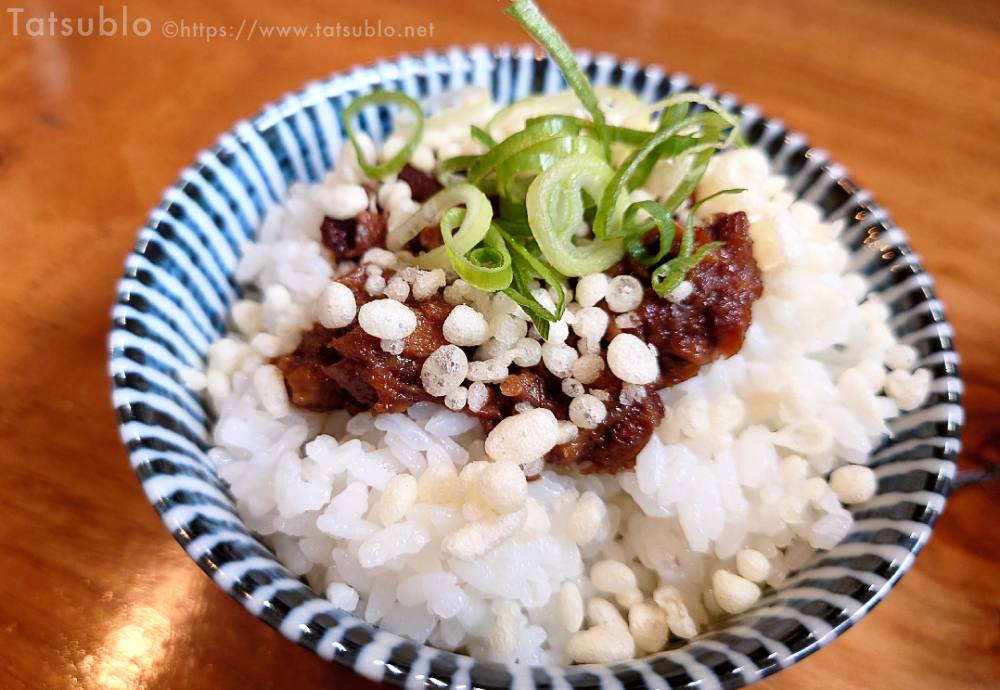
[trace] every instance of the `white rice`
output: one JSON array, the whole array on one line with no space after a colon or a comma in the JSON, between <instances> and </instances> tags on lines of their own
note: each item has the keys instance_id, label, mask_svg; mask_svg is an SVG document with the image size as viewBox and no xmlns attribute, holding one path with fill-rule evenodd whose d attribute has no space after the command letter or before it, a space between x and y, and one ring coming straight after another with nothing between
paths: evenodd
<instances>
[{"instance_id":1,"label":"white rice","mask_svg":"<svg viewBox=\"0 0 1000 690\"><path fill-rule=\"evenodd\" d=\"M894 344L885 307L866 295L865 280L846 271L848 253L837 241L838 226L823 223L815 205L796 201L757 150L738 150L715 156L698 195L740 186L749 192L712 200L700 213L746 210L765 287L740 354L704 367L698 376L661 393L667 415L632 470L607 477L546 469L528 488L532 507L482 556L462 560L443 550L445 538L480 520L470 486L451 478L471 462L486 460L483 431L474 419L436 404L418 403L405 414L315 414L265 398L267 374L254 375L273 355L294 349L299 331L316 319L319 294L336 273L321 251L318 229L324 213L324 187L360 176L349 150L323 185L294 187L287 203L267 215L256 243L246 247L236 278L259 289L260 303L245 301L234 310L234 334L213 346L206 377L189 376L192 385L207 387L219 412L213 455L249 527L268 538L279 559L335 604L384 629L449 650L461 649L481 658L532 663L568 663L566 645L572 634L559 603L563 583L575 583L585 602L597 593L588 576L594 562L609 559L627 562L646 601L663 583L676 586L688 613L701 630L723 614L712 591L713 572L734 570L740 549L758 550L770 564L767 585L776 586L815 551L837 545L853 522L824 477L843 463L864 463L900 408L884 391L886 354ZM417 478L420 493L399 521L385 526L379 516L380 501L392 477L404 474ZM578 546L581 515L596 515L596 538ZM440 468L436 478L419 483L429 468Z\"/></svg>"}]
</instances>

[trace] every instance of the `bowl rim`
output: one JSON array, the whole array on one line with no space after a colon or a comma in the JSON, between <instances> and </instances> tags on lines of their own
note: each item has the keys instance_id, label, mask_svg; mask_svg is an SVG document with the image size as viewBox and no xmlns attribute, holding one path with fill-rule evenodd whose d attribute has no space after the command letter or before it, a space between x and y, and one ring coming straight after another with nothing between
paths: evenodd
<instances>
[{"instance_id":1,"label":"bowl rim","mask_svg":"<svg viewBox=\"0 0 1000 690\"><path fill-rule=\"evenodd\" d=\"M487 662L413 642L370 625L349 614L331 615L319 637L311 628L324 613L300 593L265 582L249 592L240 587L240 579L253 572L252 568L239 576L226 571L226 564L192 554L193 539L185 530L191 510L178 511L150 468L151 457L141 432L129 425L137 420L148 429L166 423L132 395L134 369L121 366L126 345L119 335L128 330L121 315L114 315L109 342L109 370L120 433L145 494L171 534L206 574L247 610L292 641L376 681L410 688L439 686L459 675L481 688L621 685L629 687L712 687L713 683L739 688L788 666L824 647L849 629L888 594L925 544L949 494L963 421L961 380L950 327L927 273L902 232L866 189L855 184L842 166L829 160L825 151L811 147L801 133L787 130L781 120L763 116L755 105L743 104L728 92L718 95L711 84L691 84L684 73L672 73L660 66L603 52L574 51L584 69L616 69L643 74L709 93L775 131L783 146L803 148L802 156L813 161L811 171L850 192L847 201L860 208L855 225L882 227L888 245L913 272L922 303L938 305L928 313L938 339L931 349L942 354L943 378L956 387L941 404L949 407L946 429L935 433L944 441L930 474L936 478L923 527L900 563L870 597L822 635L806 628L815 639L795 651L771 649L764 665L705 636L737 628L752 630L741 623L785 590L769 591L753 610L726 620L724 628L710 630L681 646L640 659L611 665L533 666ZM530 44L478 44L408 53L339 70L265 104L255 115L239 120L184 168L149 216L145 229L163 221L192 173L204 172L207 160L232 155L232 145L239 140L252 141L318 101L354 95L361 89L385 82L388 74L399 74L411 63L430 71L458 56L466 60L486 55L494 72L502 60L517 60L552 71L551 61ZM128 256L125 273L117 286L116 308L130 304L137 269L128 262L137 256L146 259L150 240L141 236ZM750 679L741 665L725 680L716 672L711 651L731 659L742 656L756 671ZM343 633L326 654L321 644L332 631ZM232 500L226 488L215 478L219 501ZM660 668L650 662L671 655L676 657ZM708 650L703 656L692 655L689 650L701 646ZM203 422L207 431L215 422L210 411ZM794 574L789 583L811 569L809 565ZM672 679L686 677L690 682L675 684ZM673 673L680 659L682 673Z\"/></svg>"}]
</instances>

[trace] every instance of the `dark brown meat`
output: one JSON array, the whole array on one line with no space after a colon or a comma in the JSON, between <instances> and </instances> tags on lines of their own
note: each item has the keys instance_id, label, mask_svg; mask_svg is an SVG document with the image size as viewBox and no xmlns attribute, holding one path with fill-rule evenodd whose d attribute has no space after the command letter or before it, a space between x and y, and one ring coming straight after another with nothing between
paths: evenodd
<instances>
[{"instance_id":1,"label":"dark brown meat","mask_svg":"<svg viewBox=\"0 0 1000 690\"><path fill-rule=\"evenodd\" d=\"M590 387L608 392L608 416L595 430L580 430L576 439L553 449L546 459L556 465L575 465L583 473L614 473L631 467L665 412L656 390L693 376L705 362L738 352L749 324L752 304L761 294L761 276L753 259L746 215L738 213L719 216L696 233L696 246L716 239L725 242L687 274L695 290L681 303L676 305L648 290L638 311L639 326L627 330L654 344L659 351L660 379L645 388L645 395L626 404L621 402L621 382L607 372ZM421 386L420 371L425 359L445 342L441 326L452 308L439 297L422 302L407 301L419 323L399 356L383 352L378 340L364 332L356 322L346 329L329 330L317 325L304 332L301 344L294 352L277 360L294 404L313 410L347 409L353 411L370 408L375 413L403 411L415 402L432 399ZM561 381L541 365L529 368L512 367L512 373L498 385L490 385L486 404L477 412L466 411L480 419L488 431L504 417L514 414L516 405L522 402L552 410L559 419L568 419L569 398L561 391ZM359 269L339 279L354 291L359 306L372 298L364 291L365 271ZM612 320L606 339L611 340L619 331ZM617 270L635 271L622 264Z\"/></svg>"},{"instance_id":2,"label":"dark brown meat","mask_svg":"<svg viewBox=\"0 0 1000 690\"><path fill-rule=\"evenodd\" d=\"M433 351L447 343L442 334L442 324L452 308L439 297L421 302L409 301L408 305L417 316L417 329L406 339L403 351L398 356L382 350L380 340L363 331L357 322L346 328L333 330L316 325L304 332L302 341L295 351L278 359L276 363L283 372L292 402L312 410L351 409L371 409L376 413L403 411L415 402L433 399L423 388L420 379L421 365ZM354 291L358 306L372 299L363 289L364 269L358 269L339 280Z\"/></svg>"},{"instance_id":3,"label":"dark brown meat","mask_svg":"<svg viewBox=\"0 0 1000 690\"><path fill-rule=\"evenodd\" d=\"M654 386L649 386L643 398L628 405L620 403L617 392L607 403L608 413L604 421L592 430L580 429L576 439L555 447L545 459L550 463L563 466L575 464L581 473L614 473L634 467L637 456L648 441L664 414L662 402Z\"/></svg>"},{"instance_id":4,"label":"dark brown meat","mask_svg":"<svg viewBox=\"0 0 1000 690\"><path fill-rule=\"evenodd\" d=\"M404 355L392 355L381 350L379 339L368 334L355 324L342 335L331 340L329 346L341 357L337 362L326 367L324 372L358 402L371 408L374 413L394 412L403 411L415 402L430 399L420 383L420 369L422 362Z\"/></svg>"},{"instance_id":5,"label":"dark brown meat","mask_svg":"<svg viewBox=\"0 0 1000 690\"><path fill-rule=\"evenodd\" d=\"M384 247L387 225L384 214L364 210L353 219L339 220L328 217L324 218L320 229L322 244L333 252L335 261L360 258L367 250L376 247Z\"/></svg>"},{"instance_id":6,"label":"dark brown meat","mask_svg":"<svg viewBox=\"0 0 1000 690\"><path fill-rule=\"evenodd\" d=\"M317 323L310 328L304 331L299 345L294 352L277 358L276 364L284 376L292 404L314 411L324 411L343 408L354 409L357 401L326 373L326 367L335 362L338 357L328 346L334 332Z\"/></svg>"},{"instance_id":7,"label":"dark brown meat","mask_svg":"<svg viewBox=\"0 0 1000 690\"><path fill-rule=\"evenodd\" d=\"M410 186L412 200L422 203L442 189L441 185L434 176L418 169L407 163L398 175L399 179L405 182Z\"/></svg>"},{"instance_id":8,"label":"dark brown meat","mask_svg":"<svg viewBox=\"0 0 1000 690\"><path fill-rule=\"evenodd\" d=\"M484 405L477 411L472 411L467 407L463 409L463 412L480 420L484 429L488 433L500 421L505 417L513 413L513 406L504 396L500 394L498 387L494 386L487 386L487 399Z\"/></svg>"},{"instance_id":9,"label":"dark brown meat","mask_svg":"<svg viewBox=\"0 0 1000 690\"><path fill-rule=\"evenodd\" d=\"M443 188L434 176L407 164L400 172L398 177L410 186L412 199L420 203L424 202ZM442 245L443 241L439 225L433 225L425 228L407 244L406 248L416 254L434 249Z\"/></svg>"},{"instance_id":10,"label":"dark brown meat","mask_svg":"<svg viewBox=\"0 0 1000 690\"><path fill-rule=\"evenodd\" d=\"M641 322L636 328L624 329L655 345L659 353L660 375L659 387L671 386L696 374L701 366L717 358L734 354L741 348L746 331L750 324L752 304L762 293L762 282L759 269L753 257L748 218L742 211L732 214L720 214L708 225L697 230L695 241L697 247L714 240L724 241L725 245L712 251L686 276L693 286L693 292L683 302L676 304L660 297L651 289L646 290L644 299L637 312ZM619 332L612 320L607 338L612 338Z\"/></svg>"},{"instance_id":11,"label":"dark brown meat","mask_svg":"<svg viewBox=\"0 0 1000 690\"><path fill-rule=\"evenodd\" d=\"M509 401L509 405L512 410L517 403L524 402L529 403L532 407L550 409L557 417L568 419L568 400L561 390L561 380L554 376L542 364L531 368L523 369L519 373L512 374L499 384L499 390L505 400Z\"/></svg>"},{"instance_id":12,"label":"dark brown meat","mask_svg":"<svg viewBox=\"0 0 1000 690\"><path fill-rule=\"evenodd\" d=\"M693 292L681 304L674 304L648 289L637 313L640 319L639 327L626 330L655 345L659 351L660 378L647 388L647 394L640 400L624 405L619 402L620 384L607 373L593 387L607 389L612 396L605 421L594 430L581 430L575 440L557 447L547 457L547 461L560 465L577 464L582 472L615 472L633 467L637 456L664 415L662 403L655 391L694 376L703 365L719 357L732 355L739 350L750 322L752 305L762 292L761 276L753 256L747 216L740 213L717 216L709 225L697 230L695 241L696 247L717 239L726 243L707 255L687 276L693 286ZM612 319L607 337L611 339L620 331ZM642 274L630 265L628 272L636 276Z\"/></svg>"},{"instance_id":13,"label":"dark brown meat","mask_svg":"<svg viewBox=\"0 0 1000 690\"><path fill-rule=\"evenodd\" d=\"M409 251L417 255L423 252L429 251L443 245L444 241L440 229L440 225L436 224L424 228L412 239L407 243L405 248Z\"/></svg>"},{"instance_id":14,"label":"dark brown meat","mask_svg":"<svg viewBox=\"0 0 1000 690\"><path fill-rule=\"evenodd\" d=\"M423 228L416 239L418 246L421 251L429 251L438 247L442 246L444 242L439 224Z\"/></svg>"}]
</instances>

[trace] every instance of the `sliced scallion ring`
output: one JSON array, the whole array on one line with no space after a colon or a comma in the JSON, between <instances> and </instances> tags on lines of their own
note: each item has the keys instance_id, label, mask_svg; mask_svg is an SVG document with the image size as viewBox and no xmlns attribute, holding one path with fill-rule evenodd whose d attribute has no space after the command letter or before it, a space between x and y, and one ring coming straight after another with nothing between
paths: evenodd
<instances>
[{"instance_id":1,"label":"sliced scallion ring","mask_svg":"<svg viewBox=\"0 0 1000 690\"><path fill-rule=\"evenodd\" d=\"M547 169L566 156L579 154L600 157L602 149L600 142L593 138L585 136L562 136L542 141L518 152L501 162L497 171L497 190L499 194L514 202L524 203L529 185L534 176Z\"/></svg>"},{"instance_id":2,"label":"sliced scallion ring","mask_svg":"<svg viewBox=\"0 0 1000 690\"><path fill-rule=\"evenodd\" d=\"M421 106L415 100L400 92L388 91L376 91L355 98L344 111L342 117L344 129L355 151L360 169L371 179L379 179L399 172L411 158L422 137L424 122L424 118ZM410 110L415 115L415 122L403 146L392 158L380 164L372 164L365 160L365 154L358 141L354 125L354 119L364 107L371 105L394 105Z\"/></svg>"},{"instance_id":3,"label":"sliced scallion ring","mask_svg":"<svg viewBox=\"0 0 1000 690\"><path fill-rule=\"evenodd\" d=\"M567 276L580 276L603 271L619 261L625 253L621 240L596 238L576 241L576 234L584 219L584 205L580 193L585 192L593 199L599 198L615 172L604 160L587 155L574 155L563 158L537 177L530 185L526 199L527 214L532 233L543 255L556 270Z\"/></svg>"},{"instance_id":4,"label":"sliced scallion ring","mask_svg":"<svg viewBox=\"0 0 1000 690\"><path fill-rule=\"evenodd\" d=\"M496 226L491 225L481 244L474 248L464 255L456 252L454 246L453 230L464 221L465 209L456 207L444 212L440 224L445 250L452 267L461 278L475 287L485 291L499 291L507 289L511 283L513 275L511 257L506 245Z\"/></svg>"},{"instance_id":5,"label":"sliced scallion ring","mask_svg":"<svg viewBox=\"0 0 1000 690\"><path fill-rule=\"evenodd\" d=\"M483 192L471 184L463 183L442 189L425 202L421 206L413 215L388 233L386 243L388 250L397 251L401 249L425 228L440 222L442 217L447 210L460 206L465 206L465 213L460 226L453 236L453 251L464 255L479 243L488 232L492 215L492 208L489 200ZM419 263L428 267L446 268L449 264L446 253L443 246L418 256Z\"/></svg>"},{"instance_id":6,"label":"sliced scallion ring","mask_svg":"<svg viewBox=\"0 0 1000 690\"><path fill-rule=\"evenodd\" d=\"M556 117L547 118L516 133L499 143L477 159L469 170L469 180L474 184L478 182L491 172L505 160L521 151L546 140L561 136L573 136L578 134L580 128L573 117Z\"/></svg>"}]
</instances>

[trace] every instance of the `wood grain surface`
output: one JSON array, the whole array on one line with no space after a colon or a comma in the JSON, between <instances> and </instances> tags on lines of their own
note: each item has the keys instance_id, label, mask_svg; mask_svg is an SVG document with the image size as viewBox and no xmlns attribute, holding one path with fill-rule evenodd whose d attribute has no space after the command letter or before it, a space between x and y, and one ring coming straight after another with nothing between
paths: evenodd
<instances>
[{"instance_id":1,"label":"wood grain surface","mask_svg":"<svg viewBox=\"0 0 1000 690\"><path fill-rule=\"evenodd\" d=\"M375 687L280 638L215 587L174 543L149 507L119 445L110 399L105 346L113 288L138 228L177 172L232 122L306 81L358 63L423 47L524 40L515 26L500 14L501 2L370 0L363 2L129 2L128 15L149 20L148 36L30 36L25 21L28 16L94 17L97 5L83 0L22 3L23 14L8 2L0 19L0 475L4 507L0 527L0 687L17 689L268 688ZM870 188L908 232L933 275L957 332L968 406L962 467L983 467L1000 460L1000 223L1000 5L994 0L849 0L726 2L550 0L542 4L574 45L656 62L736 93L808 134ZM1000 687L1000 489L995 482L958 491L913 570L886 602L830 648L760 684L769 689L966 688ZM342 25L341 37L252 36L207 39L207 27L245 27ZM348 27L380 21L395 28L424 25L425 37L350 38ZM104 4L104 15L121 18L122 6L115 0ZM188 36L164 37L169 22Z\"/></svg>"}]
</instances>

